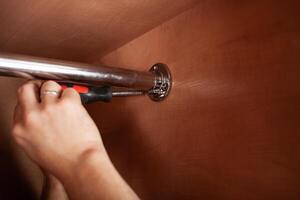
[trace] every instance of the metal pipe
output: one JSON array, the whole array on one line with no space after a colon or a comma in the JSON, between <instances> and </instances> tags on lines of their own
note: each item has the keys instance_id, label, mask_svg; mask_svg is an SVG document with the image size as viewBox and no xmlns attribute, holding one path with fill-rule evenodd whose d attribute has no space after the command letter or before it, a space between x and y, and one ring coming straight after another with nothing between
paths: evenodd
<instances>
[{"instance_id":1,"label":"metal pipe","mask_svg":"<svg viewBox=\"0 0 300 200\"><path fill-rule=\"evenodd\" d=\"M92 85L107 85L116 86L139 89L142 90L149 90L155 86L157 77L154 73L148 72L140 72L132 70L108 67L106 66L95 66L78 63L35 58L16 55L0 54L0 75L18 77L29 79L48 79L60 81L70 81L78 83L82 83Z\"/></svg>"},{"instance_id":2,"label":"metal pipe","mask_svg":"<svg viewBox=\"0 0 300 200\"><path fill-rule=\"evenodd\" d=\"M167 97L171 89L172 83L172 77L167 65L160 63L154 64L148 72L141 72L132 70L102 66L94 66L86 64L45 59L21 56L20 55L0 54L0 76L6 76L19 77L29 79L39 79L54 80L62 82L70 82L89 85L106 85L116 87L124 87L131 90L114 91L113 96L126 96L141 95L147 93L150 98L155 101L162 101Z\"/></svg>"}]
</instances>

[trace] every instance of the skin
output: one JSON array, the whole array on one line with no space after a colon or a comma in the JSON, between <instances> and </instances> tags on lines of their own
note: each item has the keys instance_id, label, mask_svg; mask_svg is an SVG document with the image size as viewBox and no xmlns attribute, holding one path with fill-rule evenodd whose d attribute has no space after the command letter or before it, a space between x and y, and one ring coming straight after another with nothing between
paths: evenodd
<instances>
[{"instance_id":1,"label":"skin","mask_svg":"<svg viewBox=\"0 0 300 200\"><path fill-rule=\"evenodd\" d=\"M139 199L129 185L124 181L111 162L103 144L99 130L81 103L80 96L74 89L70 88L61 91L61 86L53 81L41 82L43 81L29 81L18 89L18 102L15 110L12 134L15 140L30 158L44 170L46 175L46 187L49 190L44 191L44 195L49 199L66 199L68 195L70 200L84 199L88 200L99 199ZM59 91L60 95L47 94L43 95L45 90L50 90Z\"/></svg>"},{"instance_id":2,"label":"skin","mask_svg":"<svg viewBox=\"0 0 300 200\"><path fill-rule=\"evenodd\" d=\"M43 190L40 199L45 200L69 200L68 196L63 186L59 180L52 175L46 172L45 173L45 177L44 181Z\"/></svg>"}]
</instances>

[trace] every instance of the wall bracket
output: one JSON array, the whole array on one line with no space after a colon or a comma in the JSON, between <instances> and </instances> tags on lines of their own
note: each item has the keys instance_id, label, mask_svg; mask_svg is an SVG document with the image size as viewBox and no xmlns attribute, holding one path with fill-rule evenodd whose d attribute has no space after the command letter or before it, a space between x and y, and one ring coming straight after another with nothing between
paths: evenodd
<instances>
[{"instance_id":1,"label":"wall bracket","mask_svg":"<svg viewBox=\"0 0 300 200\"><path fill-rule=\"evenodd\" d=\"M153 65L149 71L154 74L156 78L154 87L148 91L148 95L152 100L157 101L161 101L165 99L169 94L172 86L172 77L170 72L168 66L162 63L158 63L154 65Z\"/></svg>"}]
</instances>

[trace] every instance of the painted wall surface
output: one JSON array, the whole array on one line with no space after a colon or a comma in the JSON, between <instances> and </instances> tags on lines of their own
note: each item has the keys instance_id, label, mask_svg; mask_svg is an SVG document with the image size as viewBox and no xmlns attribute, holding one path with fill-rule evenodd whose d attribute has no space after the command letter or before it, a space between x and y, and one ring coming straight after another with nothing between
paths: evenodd
<instances>
[{"instance_id":1,"label":"painted wall surface","mask_svg":"<svg viewBox=\"0 0 300 200\"><path fill-rule=\"evenodd\" d=\"M174 84L171 94L165 102L155 103L144 97L121 99L116 100L111 104L97 104L90 106L89 110L99 126L112 159L125 178L143 199L291 199L300 199L300 169L300 133L300 53L300 27L299 2L292 1L202 1L198 6L165 23L101 59L94 61L115 66L122 66L144 71L149 69L152 64L159 62L168 64L173 74Z\"/></svg>"},{"instance_id":2,"label":"painted wall surface","mask_svg":"<svg viewBox=\"0 0 300 200\"><path fill-rule=\"evenodd\" d=\"M168 64L173 74L174 82L171 94L165 102L155 103L146 97L134 97L114 99L111 104L99 103L86 106L99 127L105 144L116 167L138 194L145 199L300 199L300 169L300 102L300 38L300 23L299 4L297 0L275 1L268 0L240 1L235 0L223 1L217 0L199 1L198 5L159 26L139 37L137 36L191 6L194 1L162 1L141 1L147 4L125 2L121 4L115 4L105 0L84 4L85 12L77 12L83 3L78 1L66 2L59 1L47 2L47 7L43 6L44 1L0 1L0 27L5 27L0 32L0 50L25 54L74 60L89 60L89 62L130 68L145 71L154 63L161 62ZM27 159L11 140L9 134L17 87L23 82L14 79L0 78L0 88L2 95L0 101L1 153L0 166L0 199L36 199L41 191L42 177L40 170ZM102 12L97 11L105 8L111 10L119 10L122 14L116 18L98 19ZM134 38L138 38L111 53L107 53ZM169 11L151 18L152 14L165 10ZM81 24L77 24L71 16L77 16ZM18 7L19 12L9 12ZM133 12L142 8L140 13ZM145 4L153 8L148 10ZM63 13L70 13L67 18Z\"/></svg>"},{"instance_id":3,"label":"painted wall surface","mask_svg":"<svg viewBox=\"0 0 300 200\"><path fill-rule=\"evenodd\" d=\"M194 0L163 0L129 1L117 0L113 1L107 0L92 0L88 1L74 0L54 0L50 1L30 0L23 1L15 0L0 0L0 52L16 53L34 56L69 60L74 61L83 61L110 52L167 20L192 7L198 1ZM0 107L1 114L0 119L1 134L0 139L0 199L37 199L41 191L43 178L42 174L38 167L32 163L12 141L9 133L11 128L13 112L16 101L16 90L24 81L8 78L0 77L0 88L1 92Z\"/></svg>"},{"instance_id":4,"label":"painted wall surface","mask_svg":"<svg viewBox=\"0 0 300 200\"><path fill-rule=\"evenodd\" d=\"M44 57L78 61L84 61L92 57L110 52L151 29L156 26L195 5L198 0L145 0L141 1L137 0L91 0L87 1L77 0L53 0L49 1L33 0L0 0L0 51L5 51Z\"/></svg>"}]
</instances>

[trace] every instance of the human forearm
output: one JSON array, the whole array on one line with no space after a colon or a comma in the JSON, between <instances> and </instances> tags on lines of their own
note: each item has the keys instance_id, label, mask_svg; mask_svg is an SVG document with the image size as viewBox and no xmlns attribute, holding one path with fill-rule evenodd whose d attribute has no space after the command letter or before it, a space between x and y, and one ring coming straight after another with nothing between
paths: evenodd
<instances>
[{"instance_id":1,"label":"human forearm","mask_svg":"<svg viewBox=\"0 0 300 200\"><path fill-rule=\"evenodd\" d=\"M108 157L106 153L96 151L90 153L81 159L77 165L73 167L70 171L64 174L60 174L60 178L63 183L66 190L71 200L84 199L88 200L101 199L107 199L111 200L118 199L139 199L130 187L123 179L116 170Z\"/></svg>"},{"instance_id":2,"label":"human forearm","mask_svg":"<svg viewBox=\"0 0 300 200\"><path fill-rule=\"evenodd\" d=\"M69 199L65 190L63 186L59 180L52 175L46 172L45 171L44 183L42 193L40 199L43 200L67 200Z\"/></svg>"}]
</instances>

